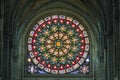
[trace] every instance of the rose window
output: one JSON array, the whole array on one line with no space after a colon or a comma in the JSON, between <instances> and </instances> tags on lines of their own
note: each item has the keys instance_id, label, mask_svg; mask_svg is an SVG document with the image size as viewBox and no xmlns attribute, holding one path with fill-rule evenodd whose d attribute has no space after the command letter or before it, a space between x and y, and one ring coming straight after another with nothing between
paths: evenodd
<instances>
[{"instance_id":1,"label":"rose window","mask_svg":"<svg viewBox=\"0 0 120 80\"><path fill-rule=\"evenodd\" d=\"M29 33L28 38L28 48L27 53L28 51L27 62L28 62L27 73L46 74L76 74L81 73L85 74L89 73L89 57L90 59L89 52L89 45L90 47L89 41L89 37L87 32L80 22L70 17L62 15L51 15L53 16L49 16L39 21L34 25Z\"/></svg>"}]
</instances>

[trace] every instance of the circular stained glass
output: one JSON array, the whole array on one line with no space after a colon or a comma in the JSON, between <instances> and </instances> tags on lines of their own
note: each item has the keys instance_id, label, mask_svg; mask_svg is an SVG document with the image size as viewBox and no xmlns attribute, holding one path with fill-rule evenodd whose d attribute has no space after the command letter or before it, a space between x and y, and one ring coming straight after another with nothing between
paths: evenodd
<instances>
[{"instance_id":1,"label":"circular stained glass","mask_svg":"<svg viewBox=\"0 0 120 80\"><path fill-rule=\"evenodd\" d=\"M30 57L33 62L38 68L43 70L46 72L54 74L65 74L71 72L75 70L83 64L83 63L86 59L89 53L89 40L88 35L86 31L82 25L76 20L70 17L62 15L51 15L53 16L49 16L39 21L38 22L38 23L33 26L32 29L29 34L28 41L28 52L30 56Z\"/></svg>"}]
</instances>

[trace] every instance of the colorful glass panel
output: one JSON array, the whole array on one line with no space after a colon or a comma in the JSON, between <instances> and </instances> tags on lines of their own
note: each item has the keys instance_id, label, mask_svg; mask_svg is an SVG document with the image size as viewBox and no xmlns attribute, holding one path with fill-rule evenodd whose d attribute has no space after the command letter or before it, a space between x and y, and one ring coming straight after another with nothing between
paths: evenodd
<instances>
[{"instance_id":1,"label":"colorful glass panel","mask_svg":"<svg viewBox=\"0 0 120 80\"><path fill-rule=\"evenodd\" d=\"M88 34L84 27L81 25L79 21L73 19L73 18L65 16L66 15L51 15L53 16L49 16L39 21L38 22L38 23L34 25L29 33L27 45L28 45L27 56L27 62L26 73L31 74L89 74L89 66L90 58L89 47L90 47Z\"/></svg>"}]
</instances>

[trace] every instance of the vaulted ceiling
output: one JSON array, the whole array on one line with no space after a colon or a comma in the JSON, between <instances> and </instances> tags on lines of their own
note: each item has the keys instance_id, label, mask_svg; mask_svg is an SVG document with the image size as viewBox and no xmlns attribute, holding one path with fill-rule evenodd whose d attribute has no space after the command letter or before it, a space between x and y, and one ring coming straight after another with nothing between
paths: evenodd
<instances>
[{"instance_id":1,"label":"vaulted ceiling","mask_svg":"<svg viewBox=\"0 0 120 80\"><path fill-rule=\"evenodd\" d=\"M58 8L63 9L61 8L66 9L64 8L71 10L69 9L73 10L69 7L71 6L76 10L77 10L83 14L85 14L82 16L88 16L96 25L98 21L99 22L102 23L106 22L107 21L103 19L106 19L107 17L107 13L110 11L107 11L107 6L108 8L107 1L93 0L85 1L87 0L67 0L69 1L65 0L17 0L19 1L15 0L7 0L3 2L7 3L5 4L5 8L6 6L5 11L6 17L10 17L7 19L9 19L8 21L13 24L17 26L21 26L19 25L27 18L32 16L30 15L37 15L38 11L40 14L40 10L42 12L45 10ZM101 21L105 21L103 22Z\"/></svg>"}]
</instances>

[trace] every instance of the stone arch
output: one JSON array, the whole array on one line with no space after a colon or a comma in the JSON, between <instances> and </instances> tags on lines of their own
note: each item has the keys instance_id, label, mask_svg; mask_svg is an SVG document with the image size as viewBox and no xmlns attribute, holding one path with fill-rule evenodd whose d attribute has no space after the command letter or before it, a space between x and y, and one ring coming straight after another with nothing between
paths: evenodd
<instances>
[{"instance_id":1,"label":"stone arch","mask_svg":"<svg viewBox=\"0 0 120 80\"><path fill-rule=\"evenodd\" d=\"M101 80L101 77L105 74L102 74L102 71L98 68L102 67L100 65L99 55L100 57L101 52L101 50L100 52L102 46L98 44L102 43L99 40L101 37L100 29L98 28L97 23L94 22L90 15L83 10L82 9L82 8L75 6L77 5L69 4L69 2L65 1L61 1L57 2L55 0L53 4L53 2L49 2L41 6L40 4L39 7L34 9L35 10L31 11L29 15L24 14L27 16L23 17L23 18L20 23L17 21L15 21L17 26L16 26L14 38L14 41L16 41L15 48L16 52L14 52L14 55L18 58L14 59L17 61L12 63L12 68L13 72L16 72L11 74L13 75L12 79L15 80L20 79L25 80L29 79L30 80L29 77L27 79L24 75L24 70L23 72L24 68L23 69L24 61L24 57L23 57L26 50L25 49L25 43L24 43L26 39L27 31L31 25L32 25L34 21L44 16L47 16L48 13L53 14L53 12L57 13L58 14L67 14L65 15L69 14L70 16L75 15L76 18L80 19L81 22L85 25L87 30L89 31L92 43L91 49L93 53L92 54L92 63L93 67L92 72L93 73L91 79L96 79L96 77L100 76L100 78L96 80L98 80ZM75 79L83 79L87 80L89 79L88 77L84 77L82 78L78 77ZM19 16L18 15L18 20L22 19ZM21 77L16 77L14 76L15 74ZM25 9L24 11L28 9L30 7L26 8ZM19 72L17 72L13 71L15 70ZM63 7L63 5L65 6L67 7ZM15 64L17 63L17 65L13 65ZM52 5L56 4L55 5L55 6ZM99 74L100 72L101 74L101 75ZM37 78L38 80L39 80L39 78ZM52 80L52 79L53 78L49 79ZM20 12L19 14L21 14ZM16 66L16 70L15 68ZM99 75L97 75L98 73ZM30 79L32 80L32 78ZM62 13L63 12L65 13ZM57 80L57 77L56 78ZM42 80L42 77L41 79Z\"/></svg>"}]
</instances>

